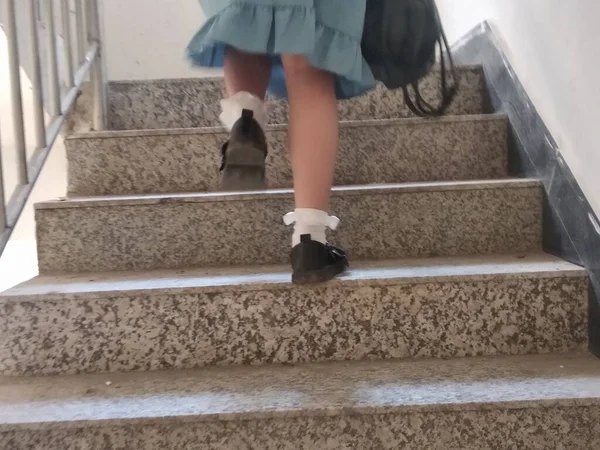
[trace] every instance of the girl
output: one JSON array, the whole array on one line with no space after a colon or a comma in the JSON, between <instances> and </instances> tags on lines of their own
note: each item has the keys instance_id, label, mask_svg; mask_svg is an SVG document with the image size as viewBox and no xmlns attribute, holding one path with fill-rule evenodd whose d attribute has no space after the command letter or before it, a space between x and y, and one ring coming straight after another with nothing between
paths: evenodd
<instances>
[{"instance_id":1,"label":"girl","mask_svg":"<svg viewBox=\"0 0 600 450\"><path fill-rule=\"evenodd\" d=\"M326 281L343 272L349 265L344 251L327 244L326 229L337 229L339 219L328 215L328 210L338 144L338 117L336 100L357 96L375 86L375 80L361 52L361 39L363 30L366 0L199 0L209 19L188 45L188 54L195 65L206 67L224 67L227 98L222 101L221 121L230 131L230 138L222 149L221 181L224 190L261 189L265 187L265 162L267 147L264 130L269 118L264 103L267 89L273 96L287 98L289 102L289 122L288 139L293 178L296 209L283 218L287 225L294 224L291 258L293 272L292 279L294 283L313 283Z\"/></svg>"}]
</instances>

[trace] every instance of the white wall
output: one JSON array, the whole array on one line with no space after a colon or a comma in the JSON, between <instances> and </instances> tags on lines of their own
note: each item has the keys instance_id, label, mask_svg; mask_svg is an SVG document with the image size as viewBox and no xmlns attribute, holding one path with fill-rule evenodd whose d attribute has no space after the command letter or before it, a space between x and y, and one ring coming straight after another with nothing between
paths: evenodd
<instances>
[{"instance_id":1,"label":"white wall","mask_svg":"<svg viewBox=\"0 0 600 450\"><path fill-rule=\"evenodd\" d=\"M600 113L600 24L600 1L594 0L437 0L449 39L455 41L480 22L488 19L500 39L516 72L557 142L563 155L597 214L600 215Z\"/></svg>"},{"instance_id":2,"label":"white wall","mask_svg":"<svg viewBox=\"0 0 600 450\"><path fill-rule=\"evenodd\" d=\"M104 11L104 20L106 51L106 62L109 79L114 80L172 78L192 77L210 74L210 72L191 68L185 56L185 49L189 41L202 25L205 19L198 0L101 0Z\"/></svg>"}]
</instances>

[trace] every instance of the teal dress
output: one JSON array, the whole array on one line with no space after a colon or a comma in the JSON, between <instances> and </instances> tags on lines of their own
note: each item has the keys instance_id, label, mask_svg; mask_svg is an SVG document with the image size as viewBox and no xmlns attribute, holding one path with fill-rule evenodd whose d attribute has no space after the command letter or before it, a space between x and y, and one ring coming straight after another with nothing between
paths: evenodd
<instances>
[{"instance_id":1,"label":"teal dress","mask_svg":"<svg viewBox=\"0 0 600 450\"><path fill-rule=\"evenodd\" d=\"M248 52L271 55L274 63L268 91L272 96L286 98L287 94L280 56L284 54L301 54L306 56L312 66L336 74L336 93L339 99L345 99L360 95L375 86L374 77L362 54L361 41L367 0L199 0L208 19L187 47L188 55L193 64L202 67L222 67L226 45Z\"/></svg>"}]
</instances>

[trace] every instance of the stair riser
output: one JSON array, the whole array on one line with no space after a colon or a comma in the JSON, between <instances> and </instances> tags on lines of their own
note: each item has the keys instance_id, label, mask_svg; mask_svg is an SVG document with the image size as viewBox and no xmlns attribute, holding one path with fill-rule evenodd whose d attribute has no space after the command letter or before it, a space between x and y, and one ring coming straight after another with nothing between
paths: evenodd
<instances>
[{"instance_id":1,"label":"stair riser","mask_svg":"<svg viewBox=\"0 0 600 450\"><path fill-rule=\"evenodd\" d=\"M291 230L283 225L282 216L294 208L290 195L271 195L224 201L174 201L165 199L146 204L124 204L118 200L108 206L44 209L36 210L38 252L40 272L85 272L121 270L159 269L232 265L279 264L288 262ZM525 187L496 187L487 189L422 191L417 192L368 190L353 194L335 195L332 199L332 211L340 215L343 221L341 228L336 232L335 241L349 251L351 258L367 260L425 256L475 255L479 254L533 252L541 250L542 192L538 185Z\"/></svg>"},{"instance_id":2,"label":"stair riser","mask_svg":"<svg viewBox=\"0 0 600 450\"><path fill-rule=\"evenodd\" d=\"M75 426L12 431L0 434L2 448L21 450L40 448L47 450L77 450L88 449L125 450L136 449L157 450L175 449L198 450L263 450L267 449L288 450L314 450L367 449L390 450L455 449L470 450L514 448L519 449L543 449L548 448L587 449L600 448L600 434L598 430L600 406L556 406L543 404L514 409L481 407L477 409L451 410L440 408L408 412L400 410L359 414L302 416L298 413L277 419L195 422L191 419L162 421L158 423L128 423L79 428Z\"/></svg>"},{"instance_id":3,"label":"stair riser","mask_svg":"<svg viewBox=\"0 0 600 450\"><path fill-rule=\"evenodd\" d=\"M500 178L507 175L506 120L502 117L491 119L444 121L412 121L404 123L375 123L370 126L341 127L340 150L335 178L335 185ZM212 191L219 190L220 146L228 139L225 133L189 133L183 134L170 134L152 135L73 138L66 140L69 168L69 195L106 195ZM267 171L269 186L275 188L292 188L292 175L288 160L286 130L268 132L270 151Z\"/></svg>"},{"instance_id":4,"label":"stair riser","mask_svg":"<svg viewBox=\"0 0 600 450\"><path fill-rule=\"evenodd\" d=\"M219 126L220 101L224 96L224 85L221 79L191 79L187 80L169 80L145 82L114 82L109 85L108 99L109 115L109 127L114 130L172 128L187 128ZM339 102L339 111L341 120L360 120L408 117L412 115L405 105L401 91L389 91L380 85L377 89L361 97L346 101ZM460 70L460 90L454 103L447 112L452 115L479 114L484 112L484 87L483 74L480 68ZM421 83L421 91L426 99L437 103L440 96L439 73L434 73ZM286 103L280 101L269 101L269 106L271 123L288 123Z\"/></svg>"},{"instance_id":5,"label":"stair riser","mask_svg":"<svg viewBox=\"0 0 600 450\"><path fill-rule=\"evenodd\" d=\"M485 280L435 281L395 284L391 281L373 281L368 285L336 283L329 287L297 289L279 288L245 291L232 290L178 294L146 295L134 294L108 298L70 297L45 301L4 303L1 308L0 323L4 345L0 350L1 373L5 375L48 375L65 373L151 370L231 364L297 363L318 361L434 357L443 358L482 355L521 354L586 349L587 281L584 277L561 277L547 278L524 275L518 278L499 277Z\"/></svg>"}]
</instances>

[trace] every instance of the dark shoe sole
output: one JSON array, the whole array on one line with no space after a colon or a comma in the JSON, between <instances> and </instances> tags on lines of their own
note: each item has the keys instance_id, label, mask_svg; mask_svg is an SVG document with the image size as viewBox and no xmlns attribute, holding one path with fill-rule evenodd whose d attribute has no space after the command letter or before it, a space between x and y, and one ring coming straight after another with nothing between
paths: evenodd
<instances>
[{"instance_id":1,"label":"dark shoe sole","mask_svg":"<svg viewBox=\"0 0 600 450\"><path fill-rule=\"evenodd\" d=\"M227 150L227 159L221 175L221 188L226 191L249 190L261 190L266 188L265 169L265 156L264 151L249 145L231 145Z\"/></svg>"},{"instance_id":2,"label":"dark shoe sole","mask_svg":"<svg viewBox=\"0 0 600 450\"><path fill-rule=\"evenodd\" d=\"M292 284L304 285L323 283L333 279L347 270L347 265L341 261L339 263L330 265L319 270L311 271L295 271L292 275Z\"/></svg>"},{"instance_id":3,"label":"dark shoe sole","mask_svg":"<svg viewBox=\"0 0 600 450\"><path fill-rule=\"evenodd\" d=\"M224 168L221 177L221 187L223 191L235 191L258 190L262 190L266 189L265 172L264 168L260 168L245 166L235 166L229 165Z\"/></svg>"}]
</instances>

